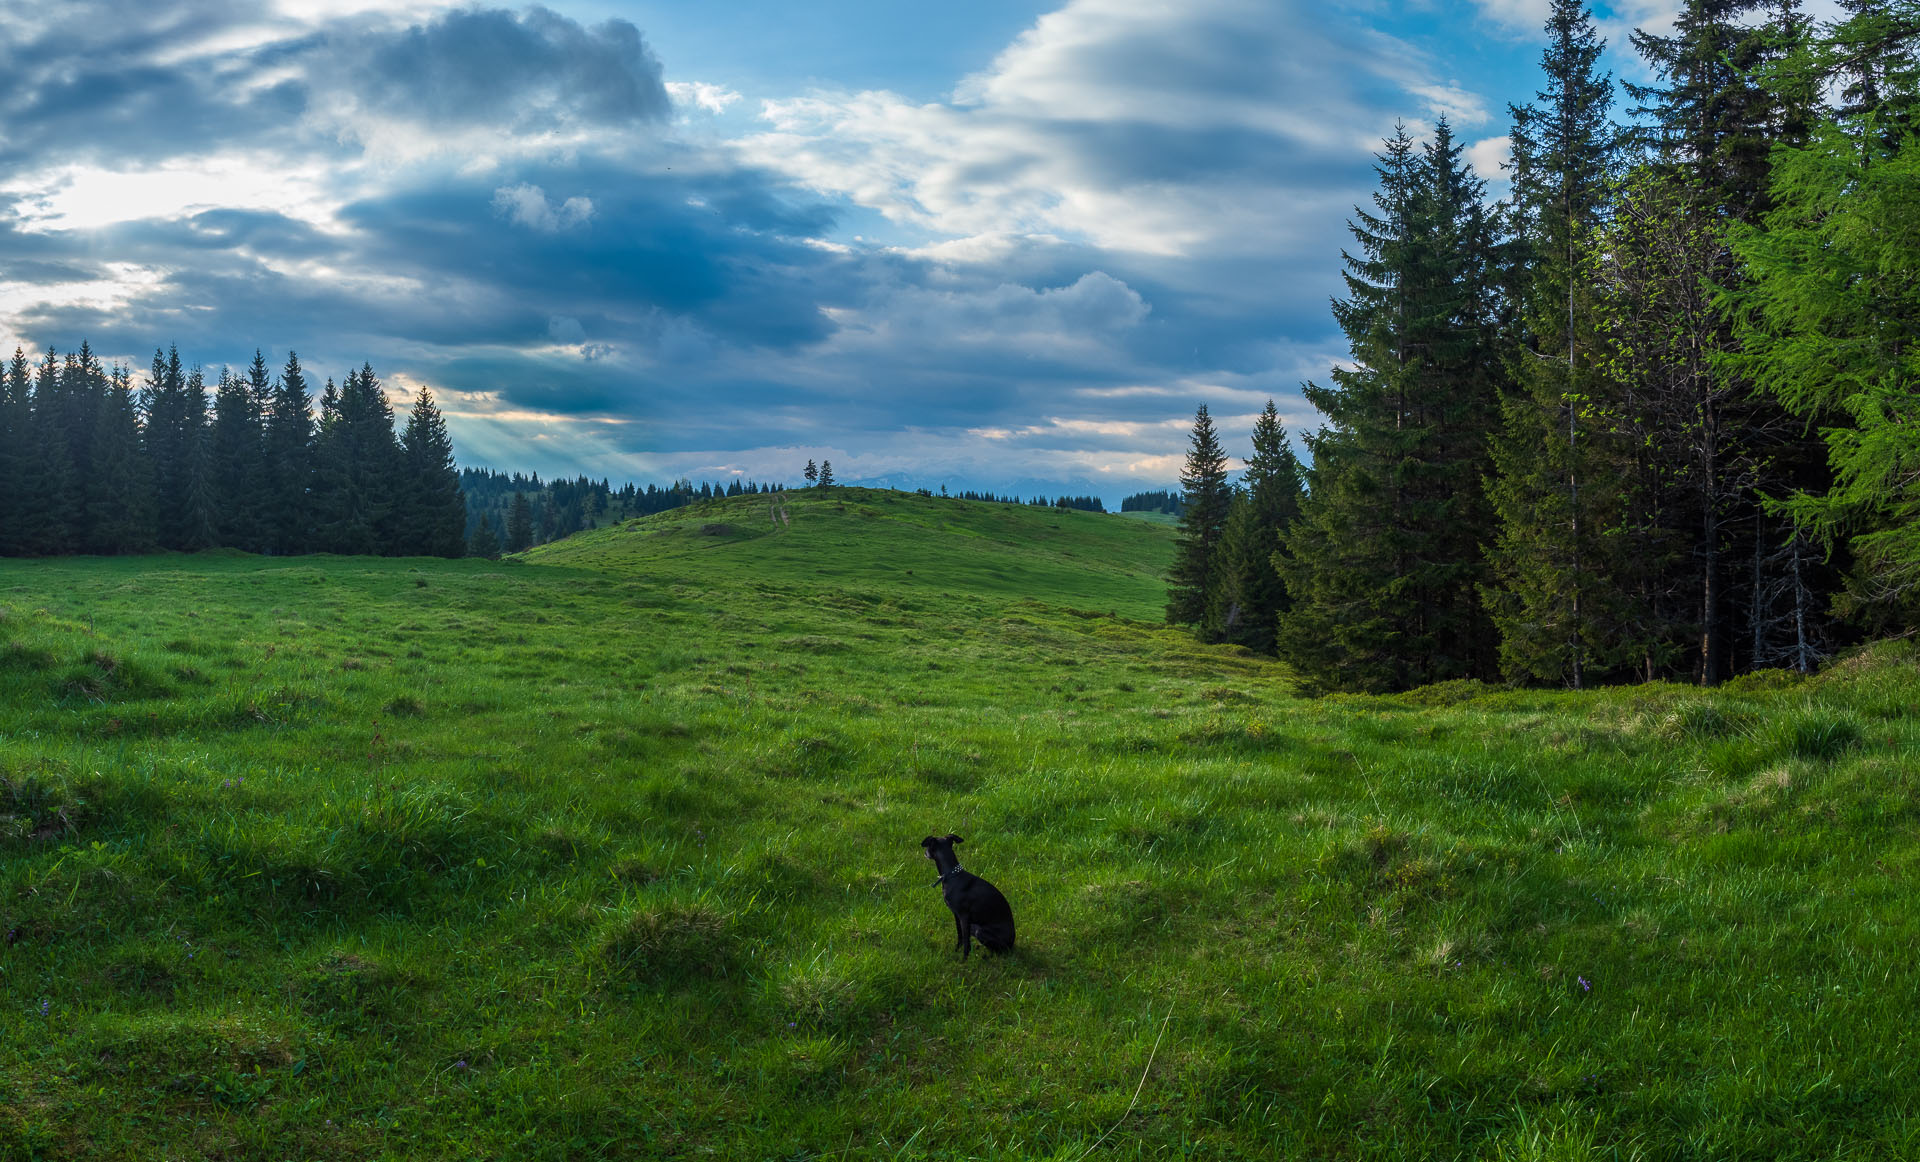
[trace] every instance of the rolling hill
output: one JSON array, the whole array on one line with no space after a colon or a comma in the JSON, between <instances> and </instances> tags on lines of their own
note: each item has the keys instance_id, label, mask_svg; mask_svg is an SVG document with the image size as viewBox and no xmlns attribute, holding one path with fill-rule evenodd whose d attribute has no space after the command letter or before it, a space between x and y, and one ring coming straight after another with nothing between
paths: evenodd
<instances>
[{"instance_id":1,"label":"rolling hill","mask_svg":"<svg viewBox=\"0 0 1920 1162\"><path fill-rule=\"evenodd\" d=\"M1172 529L1096 514L842 489L712 502L584 534L509 562L193 556L0 562L0 1158L437 1158L1730 1157L1910 1157L1920 1152L1909 1013L1916 999L1920 671L1908 646L1864 650L1813 679L1765 672L1712 692L1654 685L1582 694L1445 686L1393 698L1298 699L1276 663L1195 642L1158 624ZM1011 898L1021 934L1013 954L958 960L921 836L961 834L961 859Z\"/></svg>"}]
</instances>

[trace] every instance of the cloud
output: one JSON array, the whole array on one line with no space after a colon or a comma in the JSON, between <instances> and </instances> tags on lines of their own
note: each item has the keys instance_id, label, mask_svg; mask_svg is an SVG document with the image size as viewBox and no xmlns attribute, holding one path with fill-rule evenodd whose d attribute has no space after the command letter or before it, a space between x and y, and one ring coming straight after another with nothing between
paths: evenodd
<instances>
[{"instance_id":1,"label":"cloud","mask_svg":"<svg viewBox=\"0 0 1920 1162\"><path fill-rule=\"evenodd\" d=\"M1497 23L1528 32L1536 32L1542 28L1548 18L1551 8L1551 0L1473 0L1484 17Z\"/></svg>"},{"instance_id":2,"label":"cloud","mask_svg":"<svg viewBox=\"0 0 1920 1162\"><path fill-rule=\"evenodd\" d=\"M551 233L581 225L593 217L594 207L592 199L580 196L569 197L557 207L549 203L544 191L538 186L522 183L517 185L501 187L494 192L492 203L494 209L515 223L540 232Z\"/></svg>"},{"instance_id":3,"label":"cloud","mask_svg":"<svg viewBox=\"0 0 1920 1162\"><path fill-rule=\"evenodd\" d=\"M1187 256L1268 246L1293 228L1272 206L1338 189L1346 200L1363 177L1366 156L1413 100L1484 120L1466 91L1441 85L1406 47L1362 28L1322 18L1320 8L1290 1L1199 0L1176 6L1144 6L1119 0L1075 0L1023 33L985 72L965 80L948 103L918 104L888 92L823 93L763 103L767 131L742 143L746 155L826 194L843 196L894 221L950 237L1048 235L1146 254Z\"/></svg>"},{"instance_id":4,"label":"cloud","mask_svg":"<svg viewBox=\"0 0 1920 1162\"><path fill-rule=\"evenodd\" d=\"M1444 117L1457 126L1473 127L1485 124L1491 119L1483 97L1452 82L1444 83L1425 83L1409 85L1409 91L1421 99L1426 111L1435 119Z\"/></svg>"},{"instance_id":5,"label":"cloud","mask_svg":"<svg viewBox=\"0 0 1920 1162\"><path fill-rule=\"evenodd\" d=\"M353 62L345 83L335 87L361 109L411 116L431 125L483 125L520 131L573 121L602 126L622 126L665 118L672 108L659 65L635 25L618 18L588 27L537 5L520 14L496 9L465 9L447 13L396 33L376 28L327 39L328 56Z\"/></svg>"},{"instance_id":6,"label":"cloud","mask_svg":"<svg viewBox=\"0 0 1920 1162\"><path fill-rule=\"evenodd\" d=\"M1398 117L1448 111L1464 125L1486 102L1411 46L1340 10L1296 0L1191 0L1182 6L1075 0L1041 18L942 101L853 89L744 95L711 82L672 81L635 25L585 22L547 9L395 7L358 0L165 3L73 0L0 35L0 161L0 328L32 343L78 343L137 360L163 342L210 366L295 347L317 379L369 361L390 381L434 388L464 461L553 472L786 476L809 456L832 458L842 479L1108 494L1171 483L1196 401L1208 400L1231 442L1271 396L1289 417L1308 415L1297 386L1341 352L1325 307L1339 277L1344 218L1372 192L1371 154ZM755 110L760 119L745 138L726 138Z\"/></svg>"},{"instance_id":7,"label":"cloud","mask_svg":"<svg viewBox=\"0 0 1920 1162\"><path fill-rule=\"evenodd\" d=\"M702 82L665 82L665 89L676 106L697 108L711 114L721 114L742 98L740 94L724 86Z\"/></svg>"},{"instance_id":8,"label":"cloud","mask_svg":"<svg viewBox=\"0 0 1920 1162\"><path fill-rule=\"evenodd\" d=\"M372 144L448 149L461 131L485 130L490 138L576 136L590 131L627 130L663 121L672 109L659 64L635 26L619 19L588 26L539 6L520 13L482 7L443 11L411 24L397 23L389 5L299 27L261 6L229 0L165 4L139 0L66 0L37 21L22 21L0 40L0 125L0 158L16 169L58 158L65 164L135 165L165 157L255 145L273 151L339 154ZM421 139L420 129L439 130L439 139Z\"/></svg>"},{"instance_id":9,"label":"cloud","mask_svg":"<svg viewBox=\"0 0 1920 1162\"><path fill-rule=\"evenodd\" d=\"M1504 167L1510 162L1512 151L1511 140L1508 134L1480 140L1469 145L1465 151L1465 157L1474 173L1481 178L1490 182L1506 180L1507 175Z\"/></svg>"}]
</instances>

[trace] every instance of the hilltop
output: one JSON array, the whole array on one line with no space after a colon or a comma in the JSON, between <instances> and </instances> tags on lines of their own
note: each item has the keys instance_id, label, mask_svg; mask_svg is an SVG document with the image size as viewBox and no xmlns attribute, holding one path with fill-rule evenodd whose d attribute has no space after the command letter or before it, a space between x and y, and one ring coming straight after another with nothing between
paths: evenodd
<instances>
[{"instance_id":1,"label":"hilltop","mask_svg":"<svg viewBox=\"0 0 1920 1162\"><path fill-rule=\"evenodd\" d=\"M1913 964L1920 675L1909 647L1879 646L1810 679L1765 672L1710 692L1655 684L1579 695L1450 684L1391 698L1297 699L1283 667L1159 625L1171 529L1113 516L840 489L788 495L776 526L763 496L711 502L583 534L507 562L199 555L0 563L0 931L0 1157L968 1157L1252 1157L1910 1156L1919 1144L1907 1020L1920 980ZM919 838L960 833L962 862L1005 889L1020 921L1017 950L960 964Z\"/></svg>"}]
</instances>

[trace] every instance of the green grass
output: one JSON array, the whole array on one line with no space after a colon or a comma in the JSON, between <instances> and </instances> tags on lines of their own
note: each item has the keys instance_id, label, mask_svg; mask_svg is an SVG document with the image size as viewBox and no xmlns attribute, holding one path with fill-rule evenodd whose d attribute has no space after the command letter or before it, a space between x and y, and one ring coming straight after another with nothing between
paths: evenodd
<instances>
[{"instance_id":1,"label":"green grass","mask_svg":"<svg viewBox=\"0 0 1920 1162\"><path fill-rule=\"evenodd\" d=\"M1920 1156L1915 1059L1920 673L1907 646L1880 646L1809 680L1765 674L1710 692L1656 685L1578 695L1446 685L1395 698L1296 699L1278 666L1158 626L1171 529L1108 516L850 490L788 496L791 526L772 527L762 498L739 498L582 535L516 563L208 556L0 563L0 1162L32 1158L1058 1158L1104 1157L1901 1158ZM963 862L1007 891L1021 926L1016 953L959 963L920 837L961 833Z\"/></svg>"}]
</instances>

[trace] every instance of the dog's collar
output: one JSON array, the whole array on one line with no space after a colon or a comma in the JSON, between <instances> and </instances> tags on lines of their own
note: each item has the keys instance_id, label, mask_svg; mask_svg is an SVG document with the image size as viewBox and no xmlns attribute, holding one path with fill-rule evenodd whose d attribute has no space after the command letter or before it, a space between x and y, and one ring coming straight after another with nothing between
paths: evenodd
<instances>
[{"instance_id":1,"label":"dog's collar","mask_svg":"<svg viewBox=\"0 0 1920 1162\"><path fill-rule=\"evenodd\" d=\"M964 870L961 866L956 863L954 867L936 878L934 882L936 886L943 886L946 879L958 872Z\"/></svg>"}]
</instances>

